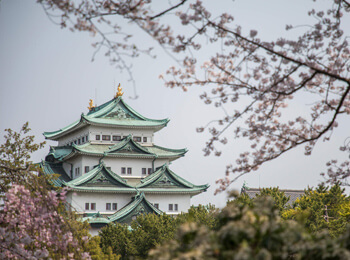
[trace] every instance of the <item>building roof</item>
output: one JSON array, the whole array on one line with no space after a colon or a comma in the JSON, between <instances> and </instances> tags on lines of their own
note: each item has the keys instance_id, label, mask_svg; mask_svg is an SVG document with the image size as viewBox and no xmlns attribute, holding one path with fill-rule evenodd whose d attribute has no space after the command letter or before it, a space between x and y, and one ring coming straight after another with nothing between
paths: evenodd
<instances>
[{"instance_id":1,"label":"building roof","mask_svg":"<svg viewBox=\"0 0 350 260\"><path fill-rule=\"evenodd\" d=\"M305 191L303 190L284 189L279 189L279 191L284 192L285 196L290 198L289 199L288 204L291 205L295 202L295 200L305 194ZM243 189L242 192L247 194L250 198L255 198L257 194L259 194L261 189L259 188L245 188L247 189Z\"/></svg>"},{"instance_id":2,"label":"building roof","mask_svg":"<svg viewBox=\"0 0 350 260\"><path fill-rule=\"evenodd\" d=\"M86 155L110 157L135 158L157 158L176 159L185 155L188 150L186 149L172 149L154 145L152 146L142 146L136 142L132 140L131 135L129 135L122 140L118 143L114 145L106 144L96 144L86 143L82 145L62 146L51 147L49 153L46 158L52 157L56 161L61 161L66 160L80 154Z\"/></svg>"},{"instance_id":3,"label":"building roof","mask_svg":"<svg viewBox=\"0 0 350 260\"><path fill-rule=\"evenodd\" d=\"M135 188L143 192L150 193L154 192L155 193L165 192L168 193L174 192L179 193L193 193L197 194L207 190L210 186L208 184L202 185L195 185L188 181L182 178L169 169L168 165L164 164L163 166L158 168L157 171L148 176L144 179L140 181L142 182Z\"/></svg>"},{"instance_id":4,"label":"building roof","mask_svg":"<svg viewBox=\"0 0 350 260\"><path fill-rule=\"evenodd\" d=\"M160 167L153 173L143 179L139 185L135 187L127 184L127 182L124 178L107 168L103 161L93 169L79 177L72 180L63 168L62 163L53 163L44 161L40 164L45 174L56 174L60 177L52 180L53 184L58 187L69 187L71 191L107 193L137 193L138 191L147 193L169 194L173 193L180 194L198 194L207 190L209 186L208 184L202 185L195 185L182 178L169 169L167 165Z\"/></svg>"},{"instance_id":5,"label":"building roof","mask_svg":"<svg viewBox=\"0 0 350 260\"><path fill-rule=\"evenodd\" d=\"M111 221L107 218L101 215L100 212L98 212L96 213L91 216L86 217L82 218L82 221L86 221L90 224L92 225L97 224L106 224L106 225L110 223Z\"/></svg>"},{"instance_id":6,"label":"building roof","mask_svg":"<svg viewBox=\"0 0 350 260\"><path fill-rule=\"evenodd\" d=\"M128 204L108 218L109 220L113 222L124 223L129 223L137 216L141 214L153 213L159 215L163 213L162 211L154 207L145 197L144 193L142 192L140 193L139 193L134 197L132 199Z\"/></svg>"},{"instance_id":7,"label":"building roof","mask_svg":"<svg viewBox=\"0 0 350 260\"><path fill-rule=\"evenodd\" d=\"M57 187L61 187L67 182L71 181L71 179L69 175L67 174L63 168L62 162L57 163L53 163L45 161L43 161L39 164L45 174L51 175L55 174L59 175L59 177L51 180L52 183Z\"/></svg>"},{"instance_id":8,"label":"building roof","mask_svg":"<svg viewBox=\"0 0 350 260\"><path fill-rule=\"evenodd\" d=\"M90 171L79 177L75 179L63 184L68 187L72 190L90 191L103 190L108 190L121 192L134 193L134 188L126 183L126 180L121 177L117 174L107 168L103 162L100 162L100 164Z\"/></svg>"},{"instance_id":9,"label":"building roof","mask_svg":"<svg viewBox=\"0 0 350 260\"><path fill-rule=\"evenodd\" d=\"M56 131L43 133L46 139L57 140L65 135L82 128L87 125L110 126L114 127L137 128L143 128L154 129L156 132L166 126L170 119L165 119L159 120L146 118L127 105L121 97L117 97L99 106L93 108L89 111L87 115L82 114L80 119L67 126Z\"/></svg>"}]
</instances>

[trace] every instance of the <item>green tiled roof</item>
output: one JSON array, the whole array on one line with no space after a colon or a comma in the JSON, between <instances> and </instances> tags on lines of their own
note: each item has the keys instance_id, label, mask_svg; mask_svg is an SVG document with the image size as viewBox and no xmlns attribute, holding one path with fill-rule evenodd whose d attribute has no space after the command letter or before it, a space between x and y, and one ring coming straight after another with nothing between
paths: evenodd
<instances>
[{"instance_id":1,"label":"green tiled roof","mask_svg":"<svg viewBox=\"0 0 350 260\"><path fill-rule=\"evenodd\" d=\"M39 164L43 170L44 174L57 174L61 177L52 181L55 186L60 187L68 187L73 191L105 193L137 193L138 190L147 193L160 193L167 194L171 193L196 194L207 190L210 185L195 185L189 182L177 175L172 171L171 171L167 165L164 165L155 172L143 179L139 185L135 187L127 184L125 179L107 168L103 162L87 173L77 178L72 180L63 168L62 163L54 163L43 161Z\"/></svg>"},{"instance_id":2,"label":"green tiled roof","mask_svg":"<svg viewBox=\"0 0 350 260\"><path fill-rule=\"evenodd\" d=\"M131 135L129 135L126 137L120 142L114 145L109 147L109 149L105 151L106 154L121 153L136 153L140 154L154 155L154 154L150 152L145 148L133 140Z\"/></svg>"},{"instance_id":3,"label":"green tiled roof","mask_svg":"<svg viewBox=\"0 0 350 260\"><path fill-rule=\"evenodd\" d=\"M52 174L56 174L60 175L58 179L52 180L53 184L58 187L62 187L65 183L71 181L71 179L68 175L63 168L62 163L51 163L46 161L42 161L40 164L40 166L45 174L52 175Z\"/></svg>"},{"instance_id":4,"label":"green tiled roof","mask_svg":"<svg viewBox=\"0 0 350 260\"><path fill-rule=\"evenodd\" d=\"M89 190L112 189L113 191L117 191L124 192L128 191L134 192L134 188L126 183L126 180L117 174L107 168L103 162L87 173L75 179L65 183L66 186L71 188L75 190L85 190L85 191Z\"/></svg>"},{"instance_id":5,"label":"green tiled roof","mask_svg":"<svg viewBox=\"0 0 350 260\"><path fill-rule=\"evenodd\" d=\"M182 178L169 169L169 168L165 163L162 167L158 168L158 170L141 181L141 183L135 187L139 190L147 193L152 192L158 193L163 191L169 193L169 192L180 193L199 193L207 190L209 186L208 184L202 185L195 185L188 181Z\"/></svg>"},{"instance_id":6,"label":"green tiled roof","mask_svg":"<svg viewBox=\"0 0 350 260\"><path fill-rule=\"evenodd\" d=\"M162 211L154 207L145 197L144 193L142 192L143 193L138 193L132 200L132 201L125 206L114 214L112 216L108 217L109 220L113 222L124 223L130 223L133 219L133 217L135 217L141 214L154 213L159 215L163 213Z\"/></svg>"},{"instance_id":7,"label":"green tiled roof","mask_svg":"<svg viewBox=\"0 0 350 260\"><path fill-rule=\"evenodd\" d=\"M58 161L62 161L65 157L73 152L73 147L71 146L60 146L56 147L50 146L50 150L46 158L54 157L53 158Z\"/></svg>"},{"instance_id":8,"label":"green tiled roof","mask_svg":"<svg viewBox=\"0 0 350 260\"><path fill-rule=\"evenodd\" d=\"M90 224L109 224L111 221L108 219L104 217L99 213L101 212L97 212L97 213L92 215L92 216L85 217L80 220L85 221L86 221Z\"/></svg>"},{"instance_id":9,"label":"green tiled roof","mask_svg":"<svg viewBox=\"0 0 350 260\"><path fill-rule=\"evenodd\" d=\"M155 145L151 146L142 146L136 142L132 140L131 136L128 136L118 143L112 146L108 144L95 144L87 143L82 145L62 146L58 146L50 148L50 152L46 158L49 159L49 156L53 157L56 160L61 161L66 160L78 154L101 156L114 157L121 157L128 158L132 157L137 158L157 158L176 159L185 155L188 149L170 149Z\"/></svg>"},{"instance_id":10,"label":"green tiled roof","mask_svg":"<svg viewBox=\"0 0 350 260\"><path fill-rule=\"evenodd\" d=\"M146 118L137 112L125 103L121 97L117 97L97 107L93 108L89 111L87 115L82 114L80 119L67 126L56 131L50 132L43 132L46 139L56 140L61 137L71 132L79 129L87 125L96 125L115 126L133 128L151 128L157 130L159 130L165 126L166 126L170 119L165 119L159 120Z\"/></svg>"}]
</instances>

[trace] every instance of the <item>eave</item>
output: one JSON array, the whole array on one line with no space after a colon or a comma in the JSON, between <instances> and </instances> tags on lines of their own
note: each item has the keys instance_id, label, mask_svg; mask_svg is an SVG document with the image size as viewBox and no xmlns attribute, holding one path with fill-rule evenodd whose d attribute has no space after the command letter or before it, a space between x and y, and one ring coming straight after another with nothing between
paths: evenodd
<instances>
[{"instance_id":1,"label":"eave","mask_svg":"<svg viewBox=\"0 0 350 260\"><path fill-rule=\"evenodd\" d=\"M208 184L202 185L195 185L176 174L170 170L167 164L165 164L161 167L159 167L157 171L143 179L140 184L136 186L136 188L143 191L148 193L153 192L160 193L164 192L165 193L176 193L180 192L184 193L199 193L207 190L209 186ZM157 186L162 186L163 184L164 188L159 187Z\"/></svg>"},{"instance_id":2,"label":"eave","mask_svg":"<svg viewBox=\"0 0 350 260\"><path fill-rule=\"evenodd\" d=\"M133 199L133 201L128 204L111 216L107 218L113 222L124 222L127 218L129 216L134 212L141 203L145 204L146 206L150 208L151 212L153 212L157 214L162 214L164 213L160 210L154 207L145 197L144 193L138 193Z\"/></svg>"},{"instance_id":3,"label":"eave","mask_svg":"<svg viewBox=\"0 0 350 260\"><path fill-rule=\"evenodd\" d=\"M101 105L90 110L87 115L82 114L80 119L69 125L56 131L43 133L46 139L53 140L57 140L62 137L77 130L78 130L87 125L103 126L112 127L124 128L141 129L152 129L156 131L160 130L168 124L169 119L163 119L159 120L146 118L137 112L124 102L122 98L118 97L111 100ZM129 120L117 120L103 117L107 115L117 107L119 102L133 118Z\"/></svg>"},{"instance_id":4,"label":"eave","mask_svg":"<svg viewBox=\"0 0 350 260\"><path fill-rule=\"evenodd\" d=\"M121 177L121 176L106 168L105 164L101 161L100 164L96 167L87 173L69 182L65 183L65 186L76 190L91 191L105 189L118 192L129 192L130 189L134 189L133 187L127 184L126 180ZM104 184L100 184L101 186L95 185L97 186L83 186L88 185L95 184L97 180L100 181L107 182ZM109 186L103 186L107 184Z\"/></svg>"},{"instance_id":5,"label":"eave","mask_svg":"<svg viewBox=\"0 0 350 260\"><path fill-rule=\"evenodd\" d=\"M188 149L171 149L158 146L157 145L144 147L135 142L131 138L130 142L144 152L137 153L129 152L131 153L119 152L113 152L113 147L120 146L120 143L112 146L103 144L91 144L89 143L81 145L77 145L56 147L52 147L49 154L59 161L64 161L73 158L78 155L84 155L101 157L124 158L152 159L165 159L174 160L184 156ZM67 150L66 155L62 154L58 155L55 154L55 150L63 149ZM93 151L93 148L88 149L90 146L94 146L98 147L100 151ZM105 147L105 149L101 149L100 147Z\"/></svg>"}]
</instances>

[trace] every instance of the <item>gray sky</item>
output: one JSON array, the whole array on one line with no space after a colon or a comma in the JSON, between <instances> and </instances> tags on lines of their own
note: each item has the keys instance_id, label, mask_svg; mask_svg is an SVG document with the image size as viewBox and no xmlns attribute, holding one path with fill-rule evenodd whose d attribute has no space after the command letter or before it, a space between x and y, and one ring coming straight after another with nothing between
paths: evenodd
<instances>
[{"instance_id":1,"label":"gray sky","mask_svg":"<svg viewBox=\"0 0 350 260\"><path fill-rule=\"evenodd\" d=\"M115 69L101 53L91 63L93 37L86 33L72 33L68 30L63 30L49 21L42 9L35 1L3 0L0 5L0 125L1 141L4 128L18 129L28 120L38 143L44 140L41 132L57 130L77 120L82 112L87 113L88 100L97 98L97 104L101 104L113 98L115 85L120 82L123 88L125 101L144 116L157 119L170 118L170 122L166 128L156 134L155 139L157 144L172 148L182 148L187 147L189 151L185 157L173 162L171 168L179 175L196 184L210 183L211 187L206 193L192 198L192 204L212 203L218 206L224 206L226 201L226 192L216 196L212 195L216 187L215 180L223 176L227 164L231 163L240 152L244 151L244 141L231 142L224 148L222 157L204 157L202 150L208 135L195 133L196 127L205 125L209 120L223 115L221 110L204 104L199 98L204 89L194 87L185 93L178 89L167 89L158 76L174 63L164 52L156 49L157 59L142 57L134 61L133 70L139 98L135 100L127 98L133 95L132 85L128 80L128 76ZM331 142L318 144L312 156L305 157L302 149L297 149L262 167L259 171L243 177L231 186L232 189L240 189L244 180L252 187L266 187L277 186L281 188L298 189L317 185L322 179L318 174L325 169L325 164L330 157L343 159L347 156L339 152L338 148L348 136L349 121L344 118L339 121L340 127L334 132ZM216 11L231 10L237 22L250 29L258 29L260 35L273 39L285 34L285 24L298 24L307 23L306 12L311 1L300 0L296 1L248 1L228 1L229 6L216 7ZM48 142L47 147L33 155L33 161L41 160L55 142ZM137 35L147 44L152 44L151 40L145 35Z\"/></svg>"}]
</instances>

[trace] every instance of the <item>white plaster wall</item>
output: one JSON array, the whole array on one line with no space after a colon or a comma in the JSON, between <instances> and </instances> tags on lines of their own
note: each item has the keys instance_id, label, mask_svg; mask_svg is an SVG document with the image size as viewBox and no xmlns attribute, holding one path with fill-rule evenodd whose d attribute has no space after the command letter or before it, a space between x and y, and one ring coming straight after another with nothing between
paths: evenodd
<instances>
[{"instance_id":1,"label":"white plaster wall","mask_svg":"<svg viewBox=\"0 0 350 260\"><path fill-rule=\"evenodd\" d=\"M157 203L159 204L159 209L166 213L167 214L171 214L183 212L187 212L191 205L190 202L190 195L184 194L155 194L147 194L146 192L146 199L152 203L152 204ZM178 204L178 211L169 211L168 205L170 204Z\"/></svg>"},{"instance_id":2,"label":"white plaster wall","mask_svg":"<svg viewBox=\"0 0 350 260\"><path fill-rule=\"evenodd\" d=\"M80 156L82 157L82 161L83 173L81 174L85 174L85 166L89 166L89 171L91 171L95 166L99 164L99 159L102 157L92 156Z\"/></svg>"},{"instance_id":3,"label":"white plaster wall","mask_svg":"<svg viewBox=\"0 0 350 260\"><path fill-rule=\"evenodd\" d=\"M117 141L113 141L112 139L112 135L127 136L130 134L133 136L137 136L141 137L141 141L140 144L145 145L152 145L153 141L153 136L154 132L153 130L145 129L129 129L117 127L108 127L94 126L90 126L89 129L89 138L90 142L94 144L98 143L109 144L115 144L119 142ZM111 139L110 141L106 141L102 140L102 135L111 135ZM100 135L100 140L96 140L96 135ZM147 137L147 142L143 142L143 137Z\"/></svg>"},{"instance_id":4,"label":"white plaster wall","mask_svg":"<svg viewBox=\"0 0 350 260\"><path fill-rule=\"evenodd\" d=\"M149 129L129 129L117 127L92 126L85 126L83 128L68 134L58 139L58 145L61 146L66 145L70 145L70 143L82 138L83 136L85 139L84 143L88 142L86 140L86 136L88 137L88 141L92 143L96 143L113 144L118 143L118 141L112 141L112 135L128 136L130 134L133 136L138 136L142 138L140 144L147 146L147 145L151 145L154 141L154 131ZM111 135L111 141L102 141L102 135ZM96 135L101 135L99 142L96 139ZM143 137L147 137L147 142L143 142Z\"/></svg>"},{"instance_id":5,"label":"white plaster wall","mask_svg":"<svg viewBox=\"0 0 350 260\"><path fill-rule=\"evenodd\" d=\"M93 213L98 211L102 214L111 214L116 212L112 210L108 211L106 209L106 203L118 203L118 210L125 206L126 204L130 202L132 196L136 194L125 194L105 193L101 193L95 192L91 193L83 192L77 192L71 191L67 196L67 201L71 204L73 209L74 209L79 213L85 212L86 213ZM96 210L85 210L85 203L96 203Z\"/></svg>"},{"instance_id":6,"label":"white plaster wall","mask_svg":"<svg viewBox=\"0 0 350 260\"><path fill-rule=\"evenodd\" d=\"M68 175L69 176L72 178L74 177L74 168L71 167L73 166L69 163L65 162L63 162L63 168Z\"/></svg>"},{"instance_id":7,"label":"white plaster wall","mask_svg":"<svg viewBox=\"0 0 350 260\"><path fill-rule=\"evenodd\" d=\"M156 159L154 163L155 169L158 167L160 167L164 165L165 163L168 164L169 164L169 160L167 159Z\"/></svg>"},{"instance_id":8,"label":"white plaster wall","mask_svg":"<svg viewBox=\"0 0 350 260\"><path fill-rule=\"evenodd\" d=\"M83 158L82 156L78 156L66 161L69 162L64 165L66 165L67 169L69 165L69 170L65 172L69 173L71 165L68 164L68 163L73 164L72 170L72 174L73 178L74 179L82 175L84 171L83 166L84 168L83 162ZM77 177L75 174L75 169L79 167L80 169L80 173Z\"/></svg>"},{"instance_id":9,"label":"white plaster wall","mask_svg":"<svg viewBox=\"0 0 350 260\"><path fill-rule=\"evenodd\" d=\"M102 160L105 162L106 166L111 167L112 171L118 174L123 177L128 177L132 176L133 177L137 177L142 178L140 177L145 177L148 175L142 175L142 168L152 168L152 160L154 159L142 159L122 158L106 157ZM122 166L126 168L131 167L132 169L132 174L121 174L121 170Z\"/></svg>"},{"instance_id":10,"label":"white plaster wall","mask_svg":"<svg viewBox=\"0 0 350 260\"><path fill-rule=\"evenodd\" d=\"M86 139L86 135L87 137L89 133L89 130L90 126L85 126L83 128L68 134L62 137L58 140L58 146L70 145L70 143L75 141L80 138L84 137ZM85 141L84 143L88 142L85 139ZM83 144L82 142L81 144Z\"/></svg>"},{"instance_id":11,"label":"white plaster wall","mask_svg":"<svg viewBox=\"0 0 350 260\"><path fill-rule=\"evenodd\" d=\"M126 178L130 177L135 178L143 178L149 175L142 175L142 168L152 168L152 163L153 159L127 158L105 157L103 160L107 167L111 167L111 170L121 176ZM69 163L73 164L73 178L75 178L75 168L80 167L80 176L85 173L85 166L89 166L90 171L94 168L94 166L98 165L101 157L95 156L82 156L80 155L69 160L64 164L64 168L68 174L70 172L71 166ZM165 159L156 159L154 163L154 169L161 166L165 163L169 163L169 160ZM126 168L131 167L132 169L132 175L126 174L121 174L121 168L124 167Z\"/></svg>"}]
</instances>

